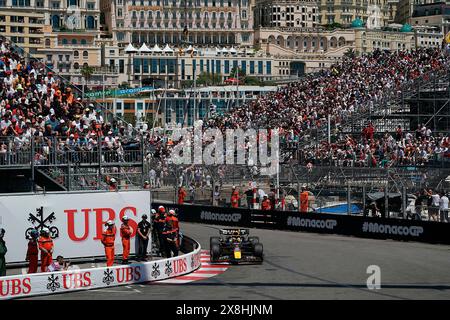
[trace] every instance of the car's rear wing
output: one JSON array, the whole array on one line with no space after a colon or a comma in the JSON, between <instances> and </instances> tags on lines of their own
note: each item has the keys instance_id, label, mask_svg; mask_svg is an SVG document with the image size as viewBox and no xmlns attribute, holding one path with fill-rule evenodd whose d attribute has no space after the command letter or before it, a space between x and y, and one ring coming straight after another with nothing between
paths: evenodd
<instances>
[{"instance_id":1,"label":"car's rear wing","mask_svg":"<svg viewBox=\"0 0 450 320\"><path fill-rule=\"evenodd\" d=\"M240 229L234 228L236 229L221 229L220 232L221 235L226 235L231 236L236 235L236 236L240 235L242 235L240 236L249 235L249 229Z\"/></svg>"}]
</instances>

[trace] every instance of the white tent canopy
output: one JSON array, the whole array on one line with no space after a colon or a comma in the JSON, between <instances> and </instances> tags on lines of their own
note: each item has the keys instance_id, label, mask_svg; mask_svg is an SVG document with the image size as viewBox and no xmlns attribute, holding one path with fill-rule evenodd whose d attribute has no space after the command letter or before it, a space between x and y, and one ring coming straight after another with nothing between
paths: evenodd
<instances>
[{"instance_id":1,"label":"white tent canopy","mask_svg":"<svg viewBox=\"0 0 450 320\"><path fill-rule=\"evenodd\" d=\"M156 44L155 45L152 50L154 52L162 52L161 48Z\"/></svg>"},{"instance_id":2,"label":"white tent canopy","mask_svg":"<svg viewBox=\"0 0 450 320\"><path fill-rule=\"evenodd\" d=\"M125 52L126 53L133 53L138 51L130 42L129 45L126 47Z\"/></svg>"},{"instance_id":3,"label":"white tent canopy","mask_svg":"<svg viewBox=\"0 0 450 320\"><path fill-rule=\"evenodd\" d=\"M138 51L141 53L149 53L153 51L151 49L147 47L145 43L143 43L143 45L141 47Z\"/></svg>"},{"instance_id":4,"label":"white tent canopy","mask_svg":"<svg viewBox=\"0 0 450 320\"><path fill-rule=\"evenodd\" d=\"M191 52L191 51L195 52L199 51L193 47L191 46L193 45L189 45L189 46L186 50L187 52Z\"/></svg>"},{"instance_id":5,"label":"white tent canopy","mask_svg":"<svg viewBox=\"0 0 450 320\"><path fill-rule=\"evenodd\" d=\"M164 53L173 53L174 51L172 48L171 49L167 43L165 47L163 50Z\"/></svg>"}]
</instances>

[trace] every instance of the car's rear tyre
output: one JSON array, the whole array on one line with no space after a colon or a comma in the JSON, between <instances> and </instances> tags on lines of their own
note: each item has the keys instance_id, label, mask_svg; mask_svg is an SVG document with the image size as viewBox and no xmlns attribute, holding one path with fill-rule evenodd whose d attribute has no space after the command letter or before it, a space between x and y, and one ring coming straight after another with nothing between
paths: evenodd
<instances>
[{"instance_id":1,"label":"car's rear tyre","mask_svg":"<svg viewBox=\"0 0 450 320\"><path fill-rule=\"evenodd\" d=\"M254 245L258 244L259 242L259 237L255 236L253 237L249 237L249 241Z\"/></svg>"},{"instance_id":2,"label":"car's rear tyre","mask_svg":"<svg viewBox=\"0 0 450 320\"><path fill-rule=\"evenodd\" d=\"M261 243L257 243L256 245L255 243L254 251L254 255L257 257L262 259L263 257L263 245Z\"/></svg>"},{"instance_id":3,"label":"car's rear tyre","mask_svg":"<svg viewBox=\"0 0 450 320\"><path fill-rule=\"evenodd\" d=\"M219 260L220 254L220 246L217 244L212 244L210 250L211 262L215 262Z\"/></svg>"}]
</instances>

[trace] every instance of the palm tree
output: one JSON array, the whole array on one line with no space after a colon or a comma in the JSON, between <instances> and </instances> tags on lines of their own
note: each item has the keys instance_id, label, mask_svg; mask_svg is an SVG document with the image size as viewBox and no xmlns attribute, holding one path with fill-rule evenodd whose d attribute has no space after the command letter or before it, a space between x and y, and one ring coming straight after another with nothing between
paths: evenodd
<instances>
[{"instance_id":1,"label":"palm tree","mask_svg":"<svg viewBox=\"0 0 450 320\"><path fill-rule=\"evenodd\" d=\"M87 82L91 77L94 72L94 68L89 66L90 65L85 64L81 69L80 71L82 76L83 76L84 82L85 84L83 85L82 98L84 101L84 88Z\"/></svg>"},{"instance_id":2,"label":"palm tree","mask_svg":"<svg viewBox=\"0 0 450 320\"><path fill-rule=\"evenodd\" d=\"M344 54L344 56L346 56L352 59L354 59L356 57L357 53L358 52L356 52L351 48L349 48Z\"/></svg>"}]
</instances>

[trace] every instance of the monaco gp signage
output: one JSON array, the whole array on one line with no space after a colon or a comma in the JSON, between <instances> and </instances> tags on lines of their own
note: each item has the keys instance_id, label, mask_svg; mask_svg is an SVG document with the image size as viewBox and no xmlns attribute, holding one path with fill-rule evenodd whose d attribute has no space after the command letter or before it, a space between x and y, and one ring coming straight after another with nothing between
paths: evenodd
<instances>
[{"instance_id":1,"label":"monaco gp signage","mask_svg":"<svg viewBox=\"0 0 450 320\"><path fill-rule=\"evenodd\" d=\"M199 268L201 264L200 259L200 253L201 249L199 245L196 250L187 254L174 258L142 263L137 263L126 266L109 267L85 269L80 269L72 271L52 272L25 275L9 276L0 278L0 299L7 299L68 292L73 291L94 289L161 280L178 276L189 273Z\"/></svg>"},{"instance_id":2,"label":"monaco gp signage","mask_svg":"<svg viewBox=\"0 0 450 320\"><path fill-rule=\"evenodd\" d=\"M49 229L55 245L53 256L61 255L67 258L100 256L104 254L104 248L100 241L105 221L110 220L114 221L117 229L115 248L116 254L120 254L122 250L119 228L121 224L121 218L126 214L130 219L129 223L134 231L132 237L135 237L137 225L144 213L149 215L150 207L150 197L148 191L131 191L127 192L101 192L79 193L51 193L41 194L0 196L0 227L6 230L5 239L8 249L6 257L6 262L23 262L25 258L29 232L34 228L40 230L45 227ZM135 246L132 239L131 253L135 253Z\"/></svg>"}]
</instances>

